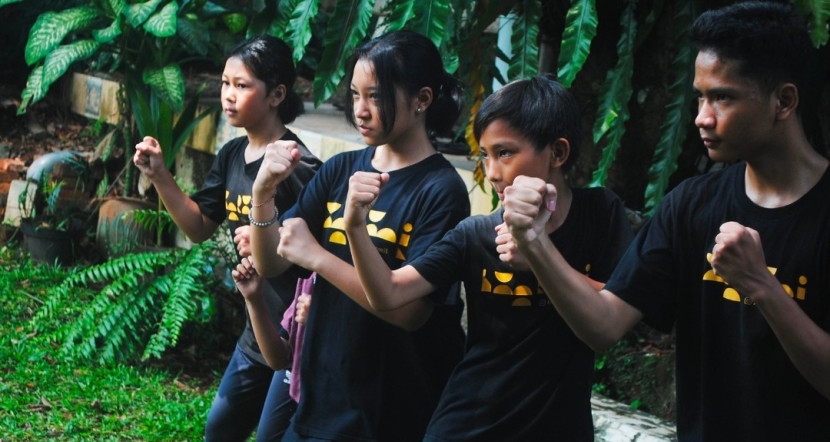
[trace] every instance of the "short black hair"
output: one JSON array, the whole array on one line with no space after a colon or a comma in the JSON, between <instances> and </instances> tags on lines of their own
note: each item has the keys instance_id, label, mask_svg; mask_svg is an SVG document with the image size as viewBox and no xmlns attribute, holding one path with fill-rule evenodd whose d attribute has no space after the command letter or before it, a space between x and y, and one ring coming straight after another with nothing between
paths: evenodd
<instances>
[{"instance_id":1,"label":"short black hair","mask_svg":"<svg viewBox=\"0 0 830 442\"><path fill-rule=\"evenodd\" d=\"M277 111L281 121L285 124L293 122L298 115L302 114L304 107L302 100L294 89L297 75L292 56L292 50L282 39L269 35L259 35L244 41L231 49L228 58L235 57L240 59L256 78L264 82L266 86L266 93L269 93L281 83L286 87L286 96L278 107Z\"/></svg>"},{"instance_id":2,"label":"short black hair","mask_svg":"<svg viewBox=\"0 0 830 442\"><path fill-rule=\"evenodd\" d=\"M391 132L396 116L396 87L399 87L411 97L415 96L422 87L430 87L433 94L433 102L426 110L426 128L429 133L439 135L446 134L452 127L460 115L462 100L462 89L458 80L445 71L442 58L432 41L420 34L406 30L391 32L375 38L357 48L346 67L346 85L351 85L355 65L360 60L365 60L371 63L378 88L380 118L385 134ZM349 95L344 111L348 122L356 127L354 111Z\"/></svg>"},{"instance_id":3,"label":"short black hair","mask_svg":"<svg viewBox=\"0 0 830 442\"><path fill-rule=\"evenodd\" d=\"M691 41L699 51L711 51L720 58L737 61L739 65L738 70L740 74L756 81L764 92L770 93L779 85L786 82L793 83L800 91L804 91L812 48L805 20L797 14L794 7L790 4L758 1L748 1L705 12L698 17L691 28Z\"/></svg>"},{"instance_id":4,"label":"short black hair","mask_svg":"<svg viewBox=\"0 0 830 442\"><path fill-rule=\"evenodd\" d=\"M476 115L473 128L476 141L479 141L482 133L490 124L497 120L503 120L533 143L536 150L541 151L549 144L560 138L567 139L570 145L570 155L561 168L566 173L576 160L578 156L582 139L581 118L578 104L574 96L561 84L547 76L537 76L532 78L514 81L497 90L484 100Z\"/></svg>"}]
</instances>

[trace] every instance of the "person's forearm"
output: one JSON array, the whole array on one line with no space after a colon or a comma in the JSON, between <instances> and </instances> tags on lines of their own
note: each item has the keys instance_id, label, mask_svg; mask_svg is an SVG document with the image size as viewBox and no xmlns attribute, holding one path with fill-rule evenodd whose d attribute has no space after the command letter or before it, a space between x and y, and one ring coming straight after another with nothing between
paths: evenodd
<instances>
[{"instance_id":1,"label":"person's forearm","mask_svg":"<svg viewBox=\"0 0 830 442\"><path fill-rule=\"evenodd\" d=\"M279 256L276 251L280 241L279 227L281 223L277 220L268 226L257 226L252 223L250 233L251 251L259 273L267 278L278 276L290 267L291 263ZM252 205L250 216L254 221L261 223L267 223L276 216L274 198L262 200L252 199Z\"/></svg>"},{"instance_id":2,"label":"person's forearm","mask_svg":"<svg viewBox=\"0 0 830 442\"><path fill-rule=\"evenodd\" d=\"M378 311L386 311L393 310L405 304L400 302L400 298L395 299L392 278L392 271L383 260L368 234L365 225L351 227L347 226L346 231L355 269L366 298L371 308Z\"/></svg>"},{"instance_id":3,"label":"person's forearm","mask_svg":"<svg viewBox=\"0 0 830 442\"><path fill-rule=\"evenodd\" d=\"M175 223L187 236L192 241L198 243L207 240L215 231L218 226L213 222L203 216L197 203L181 190L171 174L165 170L166 173L160 173L152 180L155 188L162 202Z\"/></svg>"},{"instance_id":4,"label":"person's forearm","mask_svg":"<svg viewBox=\"0 0 830 442\"><path fill-rule=\"evenodd\" d=\"M258 345L266 361L271 368L275 370L279 370L287 367L290 359L287 344L279 334L279 332L269 316L263 298L260 297L253 300L246 299L246 303L249 316L256 339Z\"/></svg>"},{"instance_id":5,"label":"person's forearm","mask_svg":"<svg viewBox=\"0 0 830 442\"><path fill-rule=\"evenodd\" d=\"M433 310L433 305L428 299L420 298L393 310L385 311L376 310L368 301L355 268L327 251L324 256L317 260L313 270L331 283L364 309L379 318L391 324L410 331L416 330L426 322ZM385 262L381 262L378 271L389 270Z\"/></svg>"},{"instance_id":6,"label":"person's forearm","mask_svg":"<svg viewBox=\"0 0 830 442\"><path fill-rule=\"evenodd\" d=\"M797 369L808 382L826 398L830 400L830 334L821 328L798 306L796 301L789 297L777 283L762 296L750 296L766 319L787 354Z\"/></svg>"},{"instance_id":7,"label":"person's forearm","mask_svg":"<svg viewBox=\"0 0 830 442\"><path fill-rule=\"evenodd\" d=\"M596 352L604 351L620 339L624 333L640 319L641 315L634 309L609 292L595 289L582 274L572 268L545 234L530 243L519 246L520 251L526 258L532 270L556 309L578 337Z\"/></svg>"}]
</instances>

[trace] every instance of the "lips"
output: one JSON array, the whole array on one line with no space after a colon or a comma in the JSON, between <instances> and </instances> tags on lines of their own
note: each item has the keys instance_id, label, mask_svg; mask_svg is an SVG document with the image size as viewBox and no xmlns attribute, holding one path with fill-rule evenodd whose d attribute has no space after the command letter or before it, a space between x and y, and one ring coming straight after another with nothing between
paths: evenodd
<instances>
[{"instance_id":1,"label":"lips","mask_svg":"<svg viewBox=\"0 0 830 442\"><path fill-rule=\"evenodd\" d=\"M703 143L706 148L710 148L716 144L719 140L718 140L714 138L703 136L701 136Z\"/></svg>"},{"instance_id":2,"label":"lips","mask_svg":"<svg viewBox=\"0 0 830 442\"><path fill-rule=\"evenodd\" d=\"M367 135L370 131L371 133L371 129L365 126L361 125L357 127L362 135Z\"/></svg>"}]
</instances>

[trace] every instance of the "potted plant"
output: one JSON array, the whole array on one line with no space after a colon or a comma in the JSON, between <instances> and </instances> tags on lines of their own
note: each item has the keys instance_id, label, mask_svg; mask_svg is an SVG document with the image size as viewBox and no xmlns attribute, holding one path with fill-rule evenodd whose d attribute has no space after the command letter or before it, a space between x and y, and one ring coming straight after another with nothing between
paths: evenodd
<instances>
[{"instance_id":1,"label":"potted plant","mask_svg":"<svg viewBox=\"0 0 830 442\"><path fill-rule=\"evenodd\" d=\"M74 188L67 188L67 181L52 179L51 174L43 174L39 182L29 180L18 201L21 212L20 228L24 238L24 247L35 261L54 263L67 266L74 262L76 240L83 231L85 214L81 201L73 198L63 198L64 194L78 195L78 190L82 190L83 182L76 179ZM30 186L35 186L34 196L30 198Z\"/></svg>"}]
</instances>

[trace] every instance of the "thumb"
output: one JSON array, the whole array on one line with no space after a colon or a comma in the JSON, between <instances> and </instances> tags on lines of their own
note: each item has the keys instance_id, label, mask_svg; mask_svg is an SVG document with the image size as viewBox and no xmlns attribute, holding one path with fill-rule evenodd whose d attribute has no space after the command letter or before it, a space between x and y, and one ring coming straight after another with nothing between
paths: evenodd
<instances>
[{"instance_id":1,"label":"thumb","mask_svg":"<svg viewBox=\"0 0 830 442\"><path fill-rule=\"evenodd\" d=\"M546 186L546 193L544 198L546 207L548 211L553 212L556 208L556 204L557 194L555 186L549 183Z\"/></svg>"},{"instance_id":2,"label":"thumb","mask_svg":"<svg viewBox=\"0 0 830 442\"><path fill-rule=\"evenodd\" d=\"M387 184L390 178L389 173L384 172L380 174L379 178L381 182L381 188Z\"/></svg>"}]
</instances>

